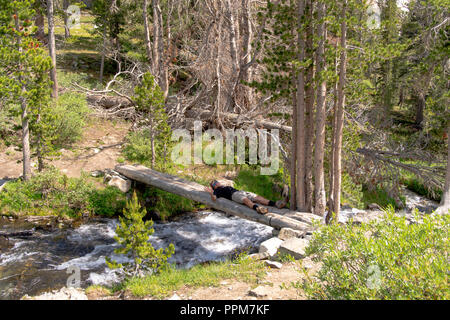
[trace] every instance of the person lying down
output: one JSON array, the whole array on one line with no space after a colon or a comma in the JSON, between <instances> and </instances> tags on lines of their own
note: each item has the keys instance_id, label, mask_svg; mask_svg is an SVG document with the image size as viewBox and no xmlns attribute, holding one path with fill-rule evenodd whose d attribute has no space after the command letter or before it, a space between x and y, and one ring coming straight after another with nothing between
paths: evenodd
<instances>
[{"instance_id":1,"label":"person lying down","mask_svg":"<svg viewBox=\"0 0 450 320\"><path fill-rule=\"evenodd\" d=\"M221 185L218 181L215 180L210 183L210 187L205 187L205 191L210 193L212 200L215 201L219 198L224 198L238 203L243 204L252 209L256 211L260 214L266 214L268 211L268 209L258 205L270 206L274 206L280 209L284 208L287 205L289 193L288 188L286 185L283 191L283 199L275 202L271 200L266 199L263 197L251 192L243 191L238 190L230 186Z\"/></svg>"}]
</instances>

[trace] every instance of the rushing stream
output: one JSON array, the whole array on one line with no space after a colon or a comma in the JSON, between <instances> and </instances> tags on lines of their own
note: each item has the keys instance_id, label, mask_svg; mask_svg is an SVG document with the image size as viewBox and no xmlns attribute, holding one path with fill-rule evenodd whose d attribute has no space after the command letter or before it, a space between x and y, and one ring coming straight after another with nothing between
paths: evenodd
<instances>
[{"instance_id":1,"label":"rushing stream","mask_svg":"<svg viewBox=\"0 0 450 320\"><path fill-rule=\"evenodd\" d=\"M114 256L113 251L116 246L114 238L117 221L112 219L99 219L83 225L78 228L54 229L47 231L25 220L10 221L6 219L0 219L0 233L31 231L33 232L6 239L0 235L0 299L17 299L26 294L34 295L66 286L68 279L74 268L79 268L82 288L95 284L111 285L119 279L116 273L106 267L105 256L110 256L122 263L121 257ZM164 223L154 223L155 232L150 239L155 248L166 247L172 242L175 247L175 255L169 260L180 268L188 268L203 262L222 260L244 250L250 252L258 247L260 243L272 236L272 228L235 217L228 217L224 214L215 212L203 212L184 215L175 221ZM409 215L415 207L422 212L429 213L437 208L437 203L426 199L408 190L403 190L406 197L406 208L398 213ZM343 208L340 217L343 223L358 214L361 210Z\"/></svg>"},{"instance_id":2,"label":"rushing stream","mask_svg":"<svg viewBox=\"0 0 450 320\"><path fill-rule=\"evenodd\" d=\"M113 251L116 246L114 238L117 220L103 219L85 224L75 229L59 229L50 231L36 230L24 221L0 220L0 232L34 231L32 235L13 237L6 241L0 242L0 299L17 299L26 294L32 295L66 286L71 268L78 267L81 271L81 286L85 288L92 284L101 284L108 285L117 281L117 274L105 266L105 256L111 256L120 262L120 257L114 256ZM172 243L175 247L175 254L169 261L181 268L188 268L203 262L221 260L237 252L257 248L261 242L271 237L272 228L253 222L215 212L204 212L195 214L189 214L175 221L167 223L154 223L155 234L149 239L156 248L165 247Z\"/></svg>"}]
</instances>

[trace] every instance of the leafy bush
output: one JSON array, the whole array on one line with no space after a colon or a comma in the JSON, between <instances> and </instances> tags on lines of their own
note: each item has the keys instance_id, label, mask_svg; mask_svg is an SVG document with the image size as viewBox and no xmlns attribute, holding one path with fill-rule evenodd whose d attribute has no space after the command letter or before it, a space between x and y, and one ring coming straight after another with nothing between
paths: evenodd
<instances>
[{"instance_id":1,"label":"leafy bush","mask_svg":"<svg viewBox=\"0 0 450 320\"><path fill-rule=\"evenodd\" d=\"M121 246L113 251L117 254L121 254L129 257L133 261L121 264L108 258L106 260L107 266L113 269L118 268L122 268L126 275L133 277L141 275L145 272L158 273L163 270L167 270L169 266L167 259L171 257L175 251L173 244L170 244L168 248L156 250L149 241L149 238L154 232L152 219L145 222L142 220L146 215L146 210L140 206L135 192L131 201L127 202L126 208L123 211L123 217L119 217L120 222L116 229L117 235L114 240Z\"/></svg>"},{"instance_id":2,"label":"leafy bush","mask_svg":"<svg viewBox=\"0 0 450 320\"><path fill-rule=\"evenodd\" d=\"M69 146L73 143L78 141L82 137L83 129L86 124L86 119L90 112L88 105L84 96L79 94L70 93L66 93L61 95L52 110L51 114L47 117L46 121L50 131L49 135L52 136L52 144L57 148Z\"/></svg>"},{"instance_id":3,"label":"leafy bush","mask_svg":"<svg viewBox=\"0 0 450 320\"><path fill-rule=\"evenodd\" d=\"M302 286L308 296L313 299L448 299L450 295L448 279L449 262L448 258L449 246L449 215L429 215L422 218L415 216L416 223L409 223L406 218L395 215L394 210L390 207L382 221L375 221L358 226L352 224L323 226L315 233L306 254L313 255L313 260L322 262L321 268L315 276L306 275L306 279Z\"/></svg>"},{"instance_id":4,"label":"leafy bush","mask_svg":"<svg viewBox=\"0 0 450 320\"><path fill-rule=\"evenodd\" d=\"M60 173L57 169L52 168L32 177L29 181L18 181L9 183L0 195L0 213L5 214L45 215L49 214L75 216L85 213L91 213L112 216L119 212L124 207L124 195L118 190L111 187L101 190L96 189L94 185L87 180L87 176L84 175L80 178L70 178Z\"/></svg>"}]
</instances>

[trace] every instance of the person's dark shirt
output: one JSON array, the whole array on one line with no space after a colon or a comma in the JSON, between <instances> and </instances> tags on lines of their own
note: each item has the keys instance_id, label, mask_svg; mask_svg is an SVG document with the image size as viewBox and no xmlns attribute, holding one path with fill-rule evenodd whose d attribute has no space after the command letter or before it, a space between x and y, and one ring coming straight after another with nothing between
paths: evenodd
<instances>
[{"instance_id":1,"label":"person's dark shirt","mask_svg":"<svg viewBox=\"0 0 450 320\"><path fill-rule=\"evenodd\" d=\"M214 194L217 198L221 198L221 197L225 198L229 200L232 200L232 194L239 190L237 190L232 187L228 186L224 186L222 187L218 187L214 190Z\"/></svg>"}]
</instances>

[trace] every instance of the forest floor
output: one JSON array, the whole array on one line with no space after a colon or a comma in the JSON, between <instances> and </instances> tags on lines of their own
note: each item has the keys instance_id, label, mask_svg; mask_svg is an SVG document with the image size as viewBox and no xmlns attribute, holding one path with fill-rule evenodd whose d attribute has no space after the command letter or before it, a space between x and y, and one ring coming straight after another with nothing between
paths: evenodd
<instances>
[{"instance_id":1,"label":"forest floor","mask_svg":"<svg viewBox=\"0 0 450 320\"><path fill-rule=\"evenodd\" d=\"M95 118L85 129L81 141L77 143L69 150L64 149L60 151L61 155L50 161L46 164L56 167L63 173L70 177L80 177L83 172L91 172L96 170L113 169L121 157L121 149L130 126L130 124L123 121L112 121ZM5 150L0 150L0 178L17 178L21 176L23 171L22 164L22 153L11 146ZM35 171L37 162L32 163Z\"/></svg>"}]
</instances>

